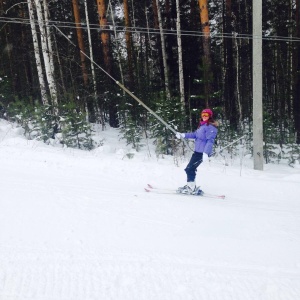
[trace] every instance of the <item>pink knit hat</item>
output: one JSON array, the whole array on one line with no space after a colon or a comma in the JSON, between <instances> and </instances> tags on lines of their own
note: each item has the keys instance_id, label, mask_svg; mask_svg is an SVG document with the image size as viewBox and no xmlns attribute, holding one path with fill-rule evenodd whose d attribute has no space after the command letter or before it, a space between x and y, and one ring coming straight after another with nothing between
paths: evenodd
<instances>
[{"instance_id":1,"label":"pink knit hat","mask_svg":"<svg viewBox=\"0 0 300 300\"><path fill-rule=\"evenodd\" d=\"M204 113L208 113L211 118L213 115L213 113L211 109L204 109L201 113L201 114Z\"/></svg>"}]
</instances>

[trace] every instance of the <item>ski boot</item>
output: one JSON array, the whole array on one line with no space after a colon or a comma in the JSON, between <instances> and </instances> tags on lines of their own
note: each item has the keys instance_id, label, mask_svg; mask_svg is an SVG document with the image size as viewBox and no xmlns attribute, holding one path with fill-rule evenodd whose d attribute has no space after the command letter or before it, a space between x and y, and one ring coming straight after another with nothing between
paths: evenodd
<instances>
[{"instance_id":1,"label":"ski boot","mask_svg":"<svg viewBox=\"0 0 300 300\"><path fill-rule=\"evenodd\" d=\"M176 192L178 193L185 194L190 194L192 195L196 188L196 186L195 182L187 182L187 184L185 186L181 187L178 188Z\"/></svg>"},{"instance_id":2,"label":"ski boot","mask_svg":"<svg viewBox=\"0 0 300 300\"><path fill-rule=\"evenodd\" d=\"M200 189L200 186L199 186L195 188L192 194L198 196L202 196L204 193L204 191Z\"/></svg>"}]
</instances>

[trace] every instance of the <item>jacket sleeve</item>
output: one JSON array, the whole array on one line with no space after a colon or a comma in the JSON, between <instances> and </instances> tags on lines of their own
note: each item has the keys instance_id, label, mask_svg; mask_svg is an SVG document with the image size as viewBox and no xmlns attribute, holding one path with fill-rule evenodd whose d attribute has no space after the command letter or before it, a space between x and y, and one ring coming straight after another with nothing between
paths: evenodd
<instances>
[{"instance_id":1,"label":"jacket sleeve","mask_svg":"<svg viewBox=\"0 0 300 300\"><path fill-rule=\"evenodd\" d=\"M188 139L195 139L196 137L196 132L191 132L189 133L185 133L185 138Z\"/></svg>"},{"instance_id":2,"label":"jacket sleeve","mask_svg":"<svg viewBox=\"0 0 300 300\"><path fill-rule=\"evenodd\" d=\"M208 154L209 157L212 152L214 143L218 131L217 128L211 125L207 127L206 134L206 144L203 152L207 154Z\"/></svg>"}]
</instances>

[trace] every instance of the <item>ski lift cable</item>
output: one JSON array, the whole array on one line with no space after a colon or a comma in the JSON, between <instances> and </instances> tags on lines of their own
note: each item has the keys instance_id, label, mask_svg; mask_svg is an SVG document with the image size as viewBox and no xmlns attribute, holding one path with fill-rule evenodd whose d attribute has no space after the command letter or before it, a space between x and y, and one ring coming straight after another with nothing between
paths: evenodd
<instances>
[{"instance_id":1,"label":"ski lift cable","mask_svg":"<svg viewBox=\"0 0 300 300\"><path fill-rule=\"evenodd\" d=\"M105 70L88 56L85 52L80 49L79 49L82 54L86 57L110 78L122 89L129 95L133 98L141 105L152 115L163 124L167 128L173 133L176 135L177 131L173 128L158 115L151 109L141 100L129 90L126 87L113 77ZM71 41L61 30L54 25L54 27L58 30L60 34L66 38L74 47L78 48L78 46ZM189 145L187 144L185 140L182 141L191 149Z\"/></svg>"},{"instance_id":2,"label":"ski lift cable","mask_svg":"<svg viewBox=\"0 0 300 300\"><path fill-rule=\"evenodd\" d=\"M248 40L255 39L260 39L270 41L298 42L300 42L300 38L293 36L283 36L267 35L255 36L251 34L233 32L231 33L211 33L209 37L213 39L218 38L225 38L248 39ZM116 32L123 32L125 31L133 33L141 33L160 34L158 29L152 28L136 27L114 26L116 28ZM69 29L79 28L86 29L86 25L82 23L79 24L71 22L54 21L49 21L48 25L63 28L71 28ZM0 17L0 23L7 23L22 24L29 25L29 19L20 18L16 18ZM204 32L185 30L181 30L181 35L186 36L191 36L198 37L205 36ZM177 33L172 29L163 29L164 35L176 35ZM99 24L90 24L92 30L99 30ZM108 24L109 27L114 25ZM53 23L55 22L55 26Z\"/></svg>"},{"instance_id":3,"label":"ski lift cable","mask_svg":"<svg viewBox=\"0 0 300 300\"><path fill-rule=\"evenodd\" d=\"M220 150L213 152L211 156L215 155L216 154L220 154L223 150L236 143L240 140L244 138L249 134L252 134L252 132L249 132L245 134L244 135L237 139L225 146L220 149Z\"/></svg>"}]
</instances>

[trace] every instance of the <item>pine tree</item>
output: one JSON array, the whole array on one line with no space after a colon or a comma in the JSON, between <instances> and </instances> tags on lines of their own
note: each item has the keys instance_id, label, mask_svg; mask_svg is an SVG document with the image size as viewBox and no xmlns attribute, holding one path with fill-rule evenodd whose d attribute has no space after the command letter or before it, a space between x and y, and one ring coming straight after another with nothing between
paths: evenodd
<instances>
[{"instance_id":1,"label":"pine tree","mask_svg":"<svg viewBox=\"0 0 300 300\"><path fill-rule=\"evenodd\" d=\"M92 138L92 130L91 126L85 119L85 115L81 111L77 109L72 105L65 105L64 110L62 114L59 119L59 122L61 130L61 143L67 146L67 147L92 150L95 147L95 143Z\"/></svg>"}]
</instances>

